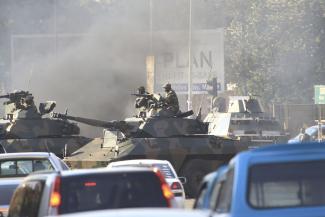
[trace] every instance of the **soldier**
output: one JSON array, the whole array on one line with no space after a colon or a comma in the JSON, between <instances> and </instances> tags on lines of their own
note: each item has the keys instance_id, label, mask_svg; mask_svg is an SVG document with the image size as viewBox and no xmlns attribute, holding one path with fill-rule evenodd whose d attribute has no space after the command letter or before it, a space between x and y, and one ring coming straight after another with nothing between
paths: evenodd
<instances>
[{"instance_id":1,"label":"soldier","mask_svg":"<svg viewBox=\"0 0 325 217\"><path fill-rule=\"evenodd\" d=\"M163 97L164 106L166 106L166 110L170 112L174 115L178 113L179 111L179 105L178 98L175 92L171 87L171 85L172 84L168 83L163 86L164 90L165 88L166 95L164 99Z\"/></svg>"},{"instance_id":2,"label":"soldier","mask_svg":"<svg viewBox=\"0 0 325 217\"><path fill-rule=\"evenodd\" d=\"M148 106L148 97L144 96L138 96L135 101L135 108L140 109L146 109ZM144 95L149 94L145 91L145 87L144 86L140 86L138 89L138 94L140 95Z\"/></svg>"},{"instance_id":3,"label":"soldier","mask_svg":"<svg viewBox=\"0 0 325 217\"><path fill-rule=\"evenodd\" d=\"M34 102L34 97L31 95L27 95L26 97L22 99L22 106L23 110L26 110L29 114L30 115L37 114L38 117L38 111L36 106Z\"/></svg>"}]
</instances>

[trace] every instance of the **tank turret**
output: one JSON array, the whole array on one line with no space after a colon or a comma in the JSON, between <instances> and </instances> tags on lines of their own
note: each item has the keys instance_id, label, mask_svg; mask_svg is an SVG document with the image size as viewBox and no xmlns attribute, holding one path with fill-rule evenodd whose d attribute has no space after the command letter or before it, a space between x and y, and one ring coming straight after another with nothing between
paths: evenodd
<instances>
[{"instance_id":1,"label":"tank turret","mask_svg":"<svg viewBox=\"0 0 325 217\"><path fill-rule=\"evenodd\" d=\"M39 108L36 107L33 95L27 91L16 91L5 95L1 95L0 99L7 99L4 103L4 117L0 121L0 142L5 147L8 152L37 151L51 151L62 157L62 150L66 148L71 152L81 147L85 141L90 141L90 139L78 136L80 129L77 125L66 120L59 120L51 118L46 115L53 111L56 105L56 101L48 101L39 104Z\"/></svg>"}]
</instances>

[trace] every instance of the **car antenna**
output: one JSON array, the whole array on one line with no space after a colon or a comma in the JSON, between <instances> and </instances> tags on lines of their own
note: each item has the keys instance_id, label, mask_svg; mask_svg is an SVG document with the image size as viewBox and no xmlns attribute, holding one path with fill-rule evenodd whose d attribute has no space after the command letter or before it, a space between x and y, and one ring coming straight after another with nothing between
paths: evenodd
<instances>
[{"instance_id":1,"label":"car antenna","mask_svg":"<svg viewBox=\"0 0 325 217\"><path fill-rule=\"evenodd\" d=\"M45 143L45 147L50 157L50 151L46 140Z\"/></svg>"}]
</instances>

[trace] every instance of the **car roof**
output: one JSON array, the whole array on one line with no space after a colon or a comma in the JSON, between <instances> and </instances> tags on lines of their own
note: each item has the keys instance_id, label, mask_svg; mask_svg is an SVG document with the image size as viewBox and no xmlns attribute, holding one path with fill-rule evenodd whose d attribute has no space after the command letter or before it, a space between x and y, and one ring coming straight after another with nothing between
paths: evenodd
<instances>
[{"instance_id":1,"label":"car roof","mask_svg":"<svg viewBox=\"0 0 325 217\"><path fill-rule=\"evenodd\" d=\"M106 174L113 173L111 174L118 173L128 173L149 172L154 172L154 170L153 169L140 167L141 168L131 167L119 167L117 168L103 168L83 169L66 170L62 171L44 171L34 172L25 177L25 180L44 179L46 179L51 176L55 175L59 175L62 177L71 177L76 176L91 175L102 174Z\"/></svg>"},{"instance_id":2,"label":"car roof","mask_svg":"<svg viewBox=\"0 0 325 217\"><path fill-rule=\"evenodd\" d=\"M21 183L21 181L25 178L23 177L0 177L0 185L17 185Z\"/></svg>"},{"instance_id":3,"label":"car roof","mask_svg":"<svg viewBox=\"0 0 325 217\"><path fill-rule=\"evenodd\" d=\"M271 154L279 154L279 152L310 152L320 151L325 152L325 142L309 142L311 143L283 144L276 144L270 145L255 149L251 150L251 153L265 153L267 152Z\"/></svg>"},{"instance_id":4,"label":"car roof","mask_svg":"<svg viewBox=\"0 0 325 217\"><path fill-rule=\"evenodd\" d=\"M0 159L4 159L19 158L47 158L51 156L51 157L56 155L50 152L20 152L18 153L6 153L0 154Z\"/></svg>"},{"instance_id":5,"label":"car roof","mask_svg":"<svg viewBox=\"0 0 325 217\"><path fill-rule=\"evenodd\" d=\"M114 165L114 166L118 165L135 164L150 164L148 165L153 164L170 164L170 162L166 160L147 159L133 159L135 160L130 160L116 161L109 164L110 165Z\"/></svg>"},{"instance_id":6,"label":"car roof","mask_svg":"<svg viewBox=\"0 0 325 217\"><path fill-rule=\"evenodd\" d=\"M275 160L278 158L284 158L294 160L298 160L303 158L306 159L314 159L315 157L321 159L325 159L325 142L318 143L320 142L312 142L310 143L303 143L281 144L277 144L269 145L240 153L232 161L236 161L236 159L259 159L259 161L269 161L270 159Z\"/></svg>"}]
</instances>

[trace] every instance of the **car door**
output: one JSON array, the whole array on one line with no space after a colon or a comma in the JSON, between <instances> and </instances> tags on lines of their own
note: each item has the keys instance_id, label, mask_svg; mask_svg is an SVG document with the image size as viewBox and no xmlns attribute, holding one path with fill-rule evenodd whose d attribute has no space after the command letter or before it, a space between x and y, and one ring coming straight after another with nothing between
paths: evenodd
<instances>
[{"instance_id":1,"label":"car door","mask_svg":"<svg viewBox=\"0 0 325 217\"><path fill-rule=\"evenodd\" d=\"M20 185L15 192L11 201L8 216L15 217L22 217L20 216L29 217L37 217L38 215L39 208L42 197L42 193L44 188L44 183L46 183L42 180L30 180Z\"/></svg>"}]
</instances>

